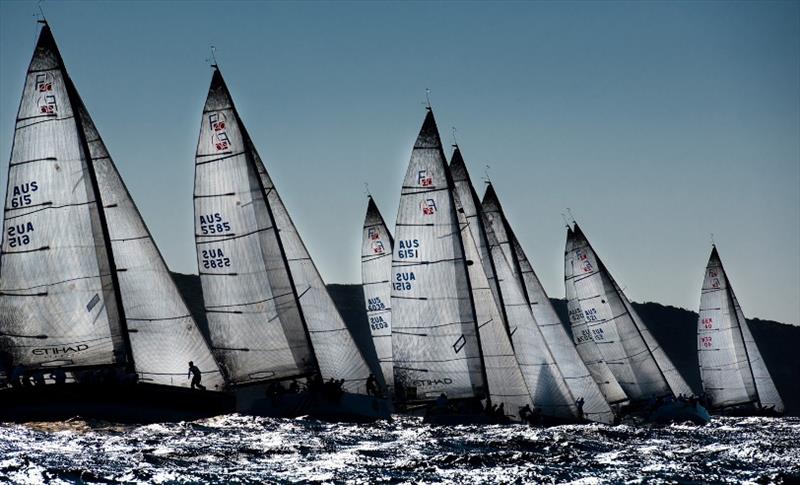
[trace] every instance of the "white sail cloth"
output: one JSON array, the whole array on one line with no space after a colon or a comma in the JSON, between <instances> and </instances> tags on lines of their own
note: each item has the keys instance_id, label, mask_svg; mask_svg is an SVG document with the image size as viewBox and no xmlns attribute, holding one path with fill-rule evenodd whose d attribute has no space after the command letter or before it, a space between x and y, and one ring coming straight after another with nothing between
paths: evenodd
<instances>
[{"instance_id":1,"label":"white sail cloth","mask_svg":"<svg viewBox=\"0 0 800 485\"><path fill-rule=\"evenodd\" d=\"M627 395L634 400L641 400L668 395L691 394L691 390L660 346L653 337L598 257L576 223L573 232L573 258L578 265L573 280L584 319L604 358Z\"/></svg>"},{"instance_id":2,"label":"white sail cloth","mask_svg":"<svg viewBox=\"0 0 800 485\"><path fill-rule=\"evenodd\" d=\"M487 189L483 202L484 210L507 260L511 262L517 279L522 285L532 314L553 357L574 399L583 399L583 414L587 419L607 423L614 422L614 415L603 393L586 366L556 312L508 222L494 188L491 184ZM625 396L621 394L615 398L621 401Z\"/></svg>"},{"instance_id":3,"label":"white sail cloth","mask_svg":"<svg viewBox=\"0 0 800 485\"><path fill-rule=\"evenodd\" d=\"M489 394L492 403L496 405L503 403L505 414L517 419L521 418L519 410L527 406L529 410L535 405L532 399L508 334L499 291L477 198L461 155L457 147L451 159L450 168L455 188L454 194L468 266L468 271L479 330L479 335Z\"/></svg>"},{"instance_id":4,"label":"white sail cloth","mask_svg":"<svg viewBox=\"0 0 800 485\"><path fill-rule=\"evenodd\" d=\"M369 327L384 380L390 390L393 386L393 371L391 329L391 288L390 281L392 270L393 239L377 206L370 195L362 233L361 258L362 284Z\"/></svg>"},{"instance_id":5,"label":"white sail cloth","mask_svg":"<svg viewBox=\"0 0 800 485\"><path fill-rule=\"evenodd\" d=\"M43 26L27 75L17 118L10 164L3 233L2 257L0 264L0 347L10 362L30 368L49 367L77 367L125 363L129 360L111 272L112 264L107 249L89 161L76 118L72 87L49 27Z\"/></svg>"},{"instance_id":6,"label":"white sail cloth","mask_svg":"<svg viewBox=\"0 0 800 485\"><path fill-rule=\"evenodd\" d=\"M485 386L474 312L459 223L452 192L453 186L432 111L429 110L414 146L403 184L396 224L392 268L392 341L395 366L395 387L402 383L409 399L432 400L444 392L449 398L469 398L485 395Z\"/></svg>"},{"instance_id":7,"label":"white sail cloth","mask_svg":"<svg viewBox=\"0 0 800 485\"><path fill-rule=\"evenodd\" d=\"M703 283L698 320L698 353L703 389L711 402L711 406L716 409L736 406L757 405L774 408L778 412L783 412L784 406L751 333L718 254L714 246L707 265Z\"/></svg>"}]
</instances>

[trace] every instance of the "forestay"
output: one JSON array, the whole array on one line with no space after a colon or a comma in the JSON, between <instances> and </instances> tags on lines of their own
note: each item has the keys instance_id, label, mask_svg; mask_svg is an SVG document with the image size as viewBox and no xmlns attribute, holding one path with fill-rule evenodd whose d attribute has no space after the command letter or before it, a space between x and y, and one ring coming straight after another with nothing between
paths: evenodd
<instances>
[{"instance_id":1,"label":"forestay","mask_svg":"<svg viewBox=\"0 0 800 485\"><path fill-rule=\"evenodd\" d=\"M457 146L451 159L450 168L455 188L454 195L468 267L468 271L479 330L479 335L489 394L493 404L504 404L505 413L518 419L520 409L527 405L529 409L534 405L518 362L509 336L507 332L501 297L497 284L493 262L490 255L479 203L460 151Z\"/></svg>"},{"instance_id":2,"label":"forestay","mask_svg":"<svg viewBox=\"0 0 800 485\"><path fill-rule=\"evenodd\" d=\"M596 342L592 339L590 330L584 318L574 285L574 279L575 271L578 266L574 258L574 240L572 228L567 226L568 231L565 250L565 296L574 345L581 358L589 370L593 378L600 388L608 403L614 405L621 405L627 403L629 399L604 360Z\"/></svg>"},{"instance_id":3,"label":"forestay","mask_svg":"<svg viewBox=\"0 0 800 485\"><path fill-rule=\"evenodd\" d=\"M256 152L240 120L219 70L215 69L204 110L197 149L194 197L196 246L199 271L202 283L211 340L215 351L225 365L229 378L233 384L242 384L307 375L316 372L317 367L306 331L276 226L265 196L266 190L259 177Z\"/></svg>"},{"instance_id":4,"label":"forestay","mask_svg":"<svg viewBox=\"0 0 800 485\"><path fill-rule=\"evenodd\" d=\"M369 327L385 383L391 389L393 385L393 373L391 327L391 292L390 279L392 271L392 255L394 242L386 224L373 199L370 195L362 234L361 259L362 284Z\"/></svg>"},{"instance_id":5,"label":"forestay","mask_svg":"<svg viewBox=\"0 0 800 485\"><path fill-rule=\"evenodd\" d=\"M459 224L452 193L453 186L433 114L429 109L413 149L407 172L404 179L397 218L392 266L392 340L396 382L402 383L409 399L432 400L444 392L450 399L480 397L486 393L474 312Z\"/></svg>"},{"instance_id":6,"label":"forestay","mask_svg":"<svg viewBox=\"0 0 800 485\"><path fill-rule=\"evenodd\" d=\"M776 411L782 412L783 404L756 345L723 267L715 246L711 253L704 277L698 320L698 354L703 388L714 408L748 405L774 406Z\"/></svg>"},{"instance_id":7,"label":"forestay","mask_svg":"<svg viewBox=\"0 0 800 485\"><path fill-rule=\"evenodd\" d=\"M573 257L577 263L576 275L573 280L583 314L592 336L609 366L628 396L635 401L675 394L653 355L653 350L657 345L651 337L645 338L644 333L650 334L639 319L633 316L633 309L576 224L573 233L574 240Z\"/></svg>"},{"instance_id":8,"label":"forestay","mask_svg":"<svg viewBox=\"0 0 800 485\"><path fill-rule=\"evenodd\" d=\"M22 365L28 368L97 366L130 362L123 332L122 315L113 281L113 266L96 194L95 178L89 163L87 148L75 114L77 92L67 74L49 27L45 25L41 32L26 78L17 118L10 164L3 233L0 287L0 350L11 365Z\"/></svg>"},{"instance_id":9,"label":"forestay","mask_svg":"<svg viewBox=\"0 0 800 485\"><path fill-rule=\"evenodd\" d=\"M609 404L578 353L576 348L551 303L541 283L508 222L494 188L491 184L487 189L483 203L494 230L508 260L516 263L517 274L515 276L520 280L533 316L559 368L573 396L584 399L583 412L587 419L608 423L613 422L614 416ZM625 399L620 387L617 399Z\"/></svg>"}]
</instances>

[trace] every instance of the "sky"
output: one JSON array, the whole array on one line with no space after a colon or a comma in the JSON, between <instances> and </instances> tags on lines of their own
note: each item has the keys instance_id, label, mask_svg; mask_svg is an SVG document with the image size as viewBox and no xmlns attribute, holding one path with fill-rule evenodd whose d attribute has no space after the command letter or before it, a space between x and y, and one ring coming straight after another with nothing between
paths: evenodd
<instances>
[{"instance_id":1,"label":"sky","mask_svg":"<svg viewBox=\"0 0 800 485\"><path fill-rule=\"evenodd\" d=\"M512 225L550 296L563 297L564 212L568 207L628 297L697 310L712 234L746 315L800 325L800 2L190 2L46 2L42 4L70 73L168 264L175 272L196 273L192 200L195 147L211 72L207 60L212 45L242 118L324 279L329 283L360 283L360 238L366 204L365 181L389 225L395 220L402 180L423 117L426 87L445 143L453 143L452 127L480 194L488 171ZM0 154L8 158L24 77L39 30L33 16L37 3L2 0L0 10ZM7 164L0 169L0 196L5 197Z\"/></svg>"}]
</instances>

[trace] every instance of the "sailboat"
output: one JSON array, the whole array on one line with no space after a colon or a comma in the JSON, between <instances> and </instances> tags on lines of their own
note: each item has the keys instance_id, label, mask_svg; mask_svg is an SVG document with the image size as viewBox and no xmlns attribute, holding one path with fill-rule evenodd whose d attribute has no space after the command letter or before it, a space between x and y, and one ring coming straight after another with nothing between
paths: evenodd
<instances>
[{"instance_id":1,"label":"sailboat","mask_svg":"<svg viewBox=\"0 0 800 485\"><path fill-rule=\"evenodd\" d=\"M367 394L368 366L328 293L323 281L303 243L236 109L218 66L214 65L212 79L204 108L197 149L194 197L197 257L213 348L225 368L237 397L237 409L244 413L274 416L294 416L306 414L329 420L372 420L389 417L388 401Z\"/></svg>"},{"instance_id":2,"label":"sailboat","mask_svg":"<svg viewBox=\"0 0 800 485\"><path fill-rule=\"evenodd\" d=\"M118 172L66 69L48 24L44 23L27 74L15 128L4 217L2 251L0 255L0 354L9 388L0 390L0 419L62 419L76 415L122 421L189 419L233 410L231 399L221 392L225 383L222 372L175 285L165 263ZM201 385L209 390L191 389L187 376L190 360L201 376Z\"/></svg>"},{"instance_id":3,"label":"sailboat","mask_svg":"<svg viewBox=\"0 0 800 485\"><path fill-rule=\"evenodd\" d=\"M585 419L611 424L614 420L616 415L610 406L627 402L627 398L601 358L591 363L602 378L596 381L594 375L584 361L553 307L550 300L523 250L506 217L493 185L489 184L483 199L482 206L502 252L512 269L515 279L522 288L531 313L555 362L559 369L573 398L582 402L581 413Z\"/></svg>"},{"instance_id":4,"label":"sailboat","mask_svg":"<svg viewBox=\"0 0 800 485\"><path fill-rule=\"evenodd\" d=\"M503 406L503 414L515 420L534 422L536 404L533 400L508 332L505 311L489 246L479 202L457 144L449 165L454 184L454 196L465 252L479 332L479 336L489 395L489 404L493 406Z\"/></svg>"},{"instance_id":5,"label":"sailboat","mask_svg":"<svg viewBox=\"0 0 800 485\"><path fill-rule=\"evenodd\" d=\"M362 284L369 327L385 384L391 393L394 377L392 354L391 328L391 288L390 283L394 240L376 204L370 194L362 234L361 258Z\"/></svg>"},{"instance_id":6,"label":"sailboat","mask_svg":"<svg viewBox=\"0 0 800 485\"><path fill-rule=\"evenodd\" d=\"M703 390L711 410L725 414L783 414L784 405L753 337L715 246L713 246L705 272L702 288L698 321L698 354Z\"/></svg>"},{"instance_id":7,"label":"sailboat","mask_svg":"<svg viewBox=\"0 0 800 485\"><path fill-rule=\"evenodd\" d=\"M391 276L392 342L396 398L408 408L413 408L434 422L447 422L447 415L458 415L453 419L468 421L482 414L480 400L488 396L486 385L487 380L477 328L475 308L451 177L432 110L428 107L424 122L414 145L402 188L396 224Z\"/></svg>"},{"instance_id":8,"label":"sailboat","mask_svg":"<svg viewBox=\"0 0 800 485\"><path fill-rule=\"evenodd\" d=\"M670 405L656 407L649 417L655 421L675 421L690 420L702 424L710 420L707 411L697 402L688 403L674 400L680 397L692 396L693 392L638 315L621 289L597 255L579 226L576 222L568 238L569 253L565 256L574 263L572 279L565 283L574 285L581 311L592 339L596 342L604 359L631 402L632 407L645 408L651 401L664 402Z\"/></svg>"}]
</instances>

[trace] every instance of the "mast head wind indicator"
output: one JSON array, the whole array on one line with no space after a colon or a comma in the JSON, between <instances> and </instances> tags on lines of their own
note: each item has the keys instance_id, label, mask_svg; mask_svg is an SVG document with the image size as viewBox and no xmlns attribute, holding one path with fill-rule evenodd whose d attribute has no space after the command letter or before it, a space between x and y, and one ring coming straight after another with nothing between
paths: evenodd
<instances>
[{"instance_id":1,"label":"mast head wind indicator","mask_svg":"<svg viewBox=\"0 0 800 485\"><path fill-rule=\"evenodd\" d=\"M429 87L425 89L426 93L426 109L430 111L432 110L432 107L430 99L430 95L431 91Z\"/></svg>"},{"instance_id":2,"label":"mast head wind indicator","mask_svg":"<svg viewBox=\"0 0 800 485\"><path fill-rule=\"evenodd\" d=\"M206 58L206 62L208 62L211 68L216 69L218 69L218 64L215 53L216 53L216 48L214 45L210 45L210 48L211 54L209 58Z\"/></svg>"},{"instance_id":3,"label":"mast head wind indicator","mask_svg":"<svg viewBox=\"0 0 800 485\"><path fill-rule=\"evenodd\" d=\"M483 180L485 184L489 186L492 184L489 172L491 168L489 164L486 164L484 170L484 175Z\"/></svg>"},{"instance_id":4,"label":"mast head wind indicator","mask_svg":"<svg viewBox=\"0 0 800 485\"><path fill-rule=\"evenodd\" d=\"M37 1L37 6L38 12L35 12L33 16L37 18L37 23L42 23L40 24L48 25L48 23L41 4L42 4L42 0Z\"/></svg>"}]
</instances>

